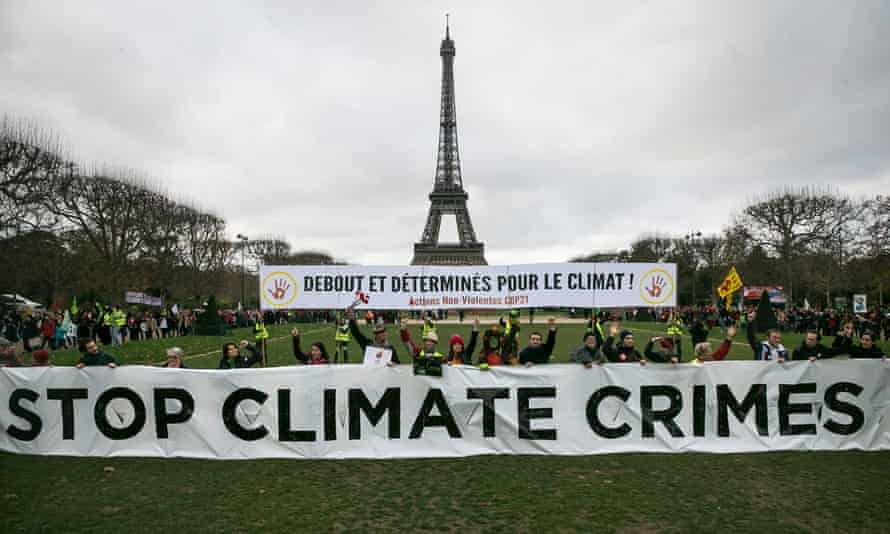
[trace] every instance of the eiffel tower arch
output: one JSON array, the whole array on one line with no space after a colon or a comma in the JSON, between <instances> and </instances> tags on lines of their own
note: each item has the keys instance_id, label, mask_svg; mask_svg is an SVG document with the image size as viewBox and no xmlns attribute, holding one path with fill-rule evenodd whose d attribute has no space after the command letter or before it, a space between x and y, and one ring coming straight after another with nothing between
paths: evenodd
<instances>
[{"instance_id":1,"label":"eiffel tower arch","mask_svg":"<svg viewBox=\"0 0 890 534\"><path fill-rule=\"evenodd\" d=\"M446 33L439 50L442 61L442 81L439 138L436 173L433 191L429 196L431 204L420 242L415 243L412 265L487 265L484 255L484 244L477 240L467 206L468 195L463 187L460 164L456 121L453 67L455 52L454 42L450 37L450 29L446 23ZM459 243L440 243L439 238L442 215L455 215Z\"/></svg>"}]
</instances>

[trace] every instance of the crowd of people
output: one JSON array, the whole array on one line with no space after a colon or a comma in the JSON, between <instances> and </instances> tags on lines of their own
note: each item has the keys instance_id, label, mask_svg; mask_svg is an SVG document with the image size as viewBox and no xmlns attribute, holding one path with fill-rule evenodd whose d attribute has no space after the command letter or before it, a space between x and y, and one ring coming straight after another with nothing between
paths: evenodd
<instances>
[{"instance_id":1,"label":"crowd of people","mask_svg":"<svg viewBox=\"0 0 890 534\"><path fill-rule=\"evenodd\" d=\"M591 310L579 346L569 354L569 360L590 367L607 363L682 363L684 335L689 337L693 349L688 361L697 362L725 360L738 329L744 327L754 360L814 360L846 355L856 359L885 357L876 341L887 337L887 313L876 310L870 314L845 316L831 309L827 312L796 309L777 313L779 326L768 331L764 339L758 339L754 329L756 313L713 307L684 307L654 315L667 324L666 333L638 345L633 331L620 328L620 318L613 312ZM18 314L7 314L0 325L0 365L22 365L21 352L31 352L32 365L49 365L49 350L77 347L82 355L76 366L117 365L115 358L105 350L129 341L190 335L196 316L195 310L164 309L155 311L125 311L116 306L99 306L76 311ZM444 365L477 365L482 369L500 365L536 365L550 363L558 331L554 317L547 321L546 336L534 328L523 341L518 309L512 311L493 325L481 330L479 319L475 317L469 341L456 334L449 337L447 346L441 349L439 335L433 314L425 315L419 344L409 334L407 319L400 320L400 338L417 374L440 376ZM389 365L401 363L396 347L388 340L385 317L365 311L360 316L372 333L364 334L354 313L321 312L314 320L335 322L334 353L329 352L323 340L311 341L308 353L303 353L299 328L292 330L293 354L297 362L307 365L349 363L349 345L354 339L363 353L369 346L390 352ZM247 368L266 361L267 322L284 323L294 320L287 312L266 313L246 311L220 311L221 318L234 326L253 325L254 343L244 340L224 343L218 369ZM171 347L163 367L185 368L183 351L179 347ZM800 346L791 351L782 345L782 333L788 331L805 334ZM722 332L722 340L716 350L709 341L711 331L718 326ZM822 344L826 337L834 337L830 345ZM397 322L395 314L388 319Z\"/></svg>"}]
</instances>

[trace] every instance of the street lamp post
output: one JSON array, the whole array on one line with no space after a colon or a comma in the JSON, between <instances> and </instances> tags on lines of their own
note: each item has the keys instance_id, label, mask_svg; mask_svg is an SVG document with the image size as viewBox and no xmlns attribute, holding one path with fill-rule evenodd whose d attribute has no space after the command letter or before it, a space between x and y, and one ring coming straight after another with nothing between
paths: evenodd
<instances>
[{"instance_id":1,"label":"street lamp post","mask_svg":"<svg viewBox=\"0 0 890 534\"><path fill-rule=\"evenodd\" d=\"M236 237L240 242L241 252L241 303L243 308L246 308L245 293L245 253L246 243L249 239L248 237L239 233Z\"/></svg>"},{"instance_id":2,"label":"street lamp post","mask_svg":"<svg viewBox=\"0 0 890 534\"><path fill-rule=\"evenodd\" d=\"M693 254L693 285L692 289L693 297L693 306L697 305L696 288L697 268L698 264L697 249L698 242L700 241L702 235L701 231L690 231L685 237L692 248Z\"/></svg>"}]
</instances>

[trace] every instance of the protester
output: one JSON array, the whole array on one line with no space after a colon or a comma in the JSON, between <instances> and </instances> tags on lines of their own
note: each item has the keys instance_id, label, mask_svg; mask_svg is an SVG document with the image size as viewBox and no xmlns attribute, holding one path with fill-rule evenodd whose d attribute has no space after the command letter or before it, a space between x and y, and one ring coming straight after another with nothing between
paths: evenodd
<instances>
[{"instance_id":1,"label":"protester","mask_svg":"<svg viewBox=\"0 0 890 534\"><path fill-rule=\"evenodd\" d=\"M804 339L799 347L792 352L792 360L805 360L814 361L818 359L833 358L831 357L848 352L848 343L843 343L839 346L825 347L820 341L818 332L815 330L809 330L805 335Z\"/></svg>"},{"instance_id":2,"label":"protester","mask_svg":"<svg viewBox=\"0 0 890 534\"><path fill-rule=\"evenodd\" d=\"M347 321L345 317L337 317L337 326L335 334L335 348L334 363L338 363L342 359L342 363L348 363L348 349L351 339L348 319Z\"/></svg>"},{"instance_id":3,"label":"protester","mask_svg":"<svg viewBox=\"0 0 890 534\"><path fill-rule=\"evenodd\" d=\"M701 319L695 320L689 331L692 341L693 347L699 344L707 341L709 334L709 329Z\"/></svg>"},{"instance_id":4,"label":"protester","mask_svg":"<svg viewBox=\"0 0 890 534\"><path fill-rule=\"evenodd\" d=\"M41 326L41 334L42 340L39 348L54 348L55 338L55 322L51 314L47 313L42 319ZM33 350L38 347L32 347Z\"/></svg>"},{"instance_id":5,"label":"protester","mask_svg":"<svg viewBox=\"0 0 890 534\"><path fill-rule=\"evenodd\" d=\"M14 345L5 337L0 337L0 367L18 367L23 365L22 359L16 352Z\"/></svg>"},{"instance_id":6,"label":"protester","mask_svg":"<svg viewBox=\"0 0 890 534\"><path fill-rule=\"evenodd\" d=\"M755 338L754 325L756 316L756 312L751 312L749 316L747 328L747 336L748 342L753 352L754 360L774 360L778 363L783 363L788 356L788 352L781 343L781 332L777 329L770 329L767 333L767 340L759 341Z\"/></svg>"},{"instance_id":7,"label":"protester","mask_svg":"<svg viewBox=\"0 0 890 534\"><path fill-rule=\"evenodd\" d=\"M86 366L107 366L113 368L118 366L114 357L100 349L94 340L88 340L83 344L84 350L80 359L76 365L77 368L82 368Z\"/></svg>"},{"instance_id":8,"label":"protester","mask_svg":"<svg viewBox=\"0 0 890 534\"><path fill-rule=\"evenodd\" d=\"M503 347L504 339L503 333L499 327L496 325L485 330L482 339L482 348L479 355L479 365L480 369L486 369L490 366L504 365L506 363L511 365L516 363L515 361L507 362L502 358L501 353Z\"/></svg>"},{"instance_id":9,"label":"protester","mask_svg":"<svg viewBox=\"0 0 890 534\"><path fill-rule=\"evenodd\" d=\"M556 340L556 333L555 318L551 316L548 320L548 334L546 343L543 343L543 336L538 332L532 332L529 337L529 345L520 352L519 357L519 362L529 367L538 364L545 364L549 362Z\"/></svg>"},{"instance_id":10,"label":"protester","mask_svg":"<svg viewBox=\"0 0 890 534\"><path fill-rule=\"evenodd\" d=\"M170 368L179 368L183 369L186 368L183 359L183 350L179 347L169 347L166 351L167 360L160 366Z\"/></svg>"},{"instance_id":11,"label":"protester","mask_svg":"<svg viewBox=\"0 0 890 534\"><path fill-rule=\"evenodd\" d=\"M329 363L329 357L326 349L323 343L319 341L314 342L310 344L310 351L308 355L302 352L300 345L300 330L295 327L292 331L292 345L294 357L305 365L316 365Z\"/></svg>"},{"instance_id":12,"label":"protester","mask_svg":"<svg viewBox=\"0 0 890 534\"><path fill-rule=\"evenodd\" d=\"M360 347L363 353L369 345L371 346L386 350L390 350L392 355L389 365L398 364L400 363L395 347L388 342L388 335L384 324L380 323L376 324L373 330L374 339L373 343L360 331L357 323L350 312L349 323L350 332Z\"/></svg>"},{"instance_id":13,"label":"protester","mask_svg":"<svg viewBox=\"0 0 890 534\"><path fill-rule=\"evenodd\" d=\"M590 368L596 363L602 362L605 358L602 352L601 345L601 340L596 330L585 332L582 346L574 350L570 355L571 361L582 363L585 367Z\"/></svg>"},{"instance_id":14,"label":"protester","mask_svg":"<svg viewBox=\"0 0 890 534\"><path fill-rule=\"evenodd\" d=\"M671 363L675 364L679 362L682 356L682 341L678 341L672 337L653 337L648 342L644 349L644 353L645 357L654 362L661 363ZM657 344L657 350L652 349Z\"/></svg>"},{"instance_id":15,"label":"protester","mask_svg":"<svg viewBox=\"0 0 890 534\"><path fill-rule=\"evenodd\" d=\"M449 341L449 351L446 362L450 365L472 365L472 358L477 342L480 322L478 316L474 318L472 331L469 342L465 345L463 339L458 335L453 335Z\"/></svg>"},{"instance_id":16,"label":"protester","mask_svg":"<svg viewBox=\"0 0 890 534\"><path fill-rule=\"evenodd\" d=\"M32 357L31 366L34 367L50 366L51 364L49 360L49 350L45 349L39 349L32 352L31 357Z\"/></svg>"},{"instance_id":17,"label":"protester","mask_svg":"<svg viewBox=\"0 0 890 534\"><path fill-rule=\"evenodd\" d=\"M634 338L633 333L629 330L621 330L619 335L619 325L613 322L610 328L610 335L604 342L603 352L609 362L621 363L626 362L637 362L642 365L647 362L634 346ZM617 346L613 346L616 334L619 336Z\"/></svg>"},{"instance_id":18,"label":"protester","mask_svg":"<svg viewBox=\"0 0 890 534\"><path fill-rule=\"evenodd\" d=\"M869 358L873 359L886 357L881 348L875 344L876 336L873 332L869 331L863 332L860 338L860 344L855 346L852 342L852 324L849 329L845 328L843 334L836 337L832 347L842 349L842 354L849 354L850 358L860 359L861 358Z\"/></svg>"},{"instance_id":19,"label":"protester","mask_svg":"<svg viewBox=\"0 0 890 534\"><path fill-rule=\"evenodd\" d=\"M247 340L241 340L239 344L232 342L225 343L222 348L222 356L217 369L232 369L249 368L261 361L261 357L258 352L255 346L249 344ZM238 347L249 352L249 356L242 354Z\"/></svg>"},{"instance_id":20,"label":"protester","mask_svg":"<svg viewBox=\"0 0 890 534\"><path fill-rule=\"evenodd\" d=\"M408 329L408 323L407 319L402 319L401 323L400 334L402 340L410 354L412 354L414 359L414 374L438 376L442 376L442 363L444 359L444 355L437 351L438 335L434 330L428 330L423 336L421 346L417 346L411 338Z\"/></svg>"},{"instance_id":21,"label":"protester","mask_svg":"<svg viewBox=\"0 0 890 534\"><path fill-rule=\"evenodd\" d=\"M712 347L710 342L706 341L695 345L693 351L694 358L691 363L698 363L704 361L720 361L725 359L731 348L732 339L736 332L735 326L729 326L726 330L726 335L724 340L716 351L712 351Z\"/></svg>"},{"instance_id":22,"label":"protester","mask_svg":"<svg viewBox=\"0 0 890 534\"><path fill-rule=\"evenodd\" d=\"M267 351L266 352L267 340L269 335L262 312L258 311L256 317L256 321L254 325L254 336L257 350L264 365L267 363L266 357Z\"/></svg>"}]
</instances>

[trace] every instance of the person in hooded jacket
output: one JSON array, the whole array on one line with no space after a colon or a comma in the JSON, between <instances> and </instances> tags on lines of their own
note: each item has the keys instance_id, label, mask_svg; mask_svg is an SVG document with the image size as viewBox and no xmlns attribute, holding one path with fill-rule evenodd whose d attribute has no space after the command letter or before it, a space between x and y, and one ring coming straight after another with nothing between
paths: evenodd
<instances>
[{"instance_id":1,"label":"person in hooded jacket","mask_svg":"<svg viewBox=\"0 0 890 534\"><path fill-rule=\"evenodd\" d=\"M634 346L634 337L632 332L626 329L619 332L619 325L613 322L610 328L610 335L605 341L603 351L608 361L615 363L637 362L645 365L646 361L644 358ZM617 346L614 345L616 333L618 336L618 342Z\"/></svg>"}]
</instances>

